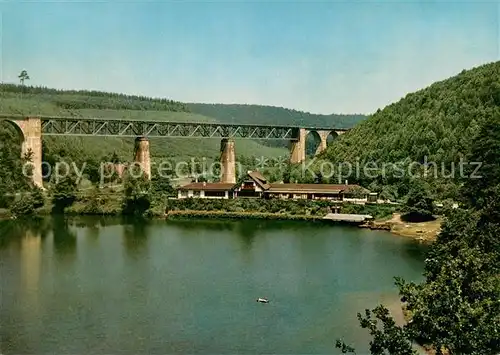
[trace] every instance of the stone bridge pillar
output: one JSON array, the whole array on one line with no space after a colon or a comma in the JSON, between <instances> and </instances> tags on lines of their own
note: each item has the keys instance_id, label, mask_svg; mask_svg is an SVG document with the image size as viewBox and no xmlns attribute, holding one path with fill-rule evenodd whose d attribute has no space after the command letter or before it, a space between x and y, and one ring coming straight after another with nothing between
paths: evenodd
<instances>
[{"instance_id":1,"label":"stone bridge pillar","mask_svg":"<svg viewBox=\"0 0 500 355\"><path fill-rule=\"evenodd\" d=\"M23 138L22 149L21 153L23 157L27 154L31 154L31 161L32 167L31 171L33 184L43 189L42 170L42 146L41 119L37 117L30 117L22 119L16 119L8 120L18 127Z\"/></svg>"},{"instance_id":2,"label":"stone bridge pillar","mask_svg":"<svg viewBox=\"0 0 500 355\"><path fill-rule=\"evenodd\" d=\"M149 146L149 140L145 137L138 137L135 141L135 145L134 160L141 168L147 179L150 180L151 178L151 166Z\"/></svg>"},{"instance_id":3,"label":"stone bridge pillar","mask_svg":"<svg viewBox=\"0 0 500 355\"><path fill-rule=\"evenodd\" d=\"M333 134L334 136L338 136L345 133L346 131L347 130L342 130L324 131L318 130L317 132L320 139L320 142L316 150L315 155L315 156L321 153L326 150L327 146L327 141L330 134Z\"/></svg>"},{"instance_id":4,"label":"stone bridge pillar","mask_svg":"<svg viewBox=\"0 0 500 355\"><path fill-rule=\"evenodd\" d=\"M310 131L303 128L299 128L294 134L294 138L298 138L291 142L291 148L290 163L295 164L300 163L306 159L306 138L309 133L315 135L316 142L319 140L317 149L316 147L315 156L316 156L326 150L327 146L327 140L330 134L336 135L338 136L345 133L347 130L339 129L341 130L312 130Z\"/></svg>"},{"instance_id":5,"label":"stone bridge pillar","mask_svg":"<svg viewBox=\"0 0 500 355\"><path fill-rule=\"evenodd\" d=\"M236 183L236 172L235 149L235 142L231 139L225 138L221 140L221 149L220 147L221 154L220 158L221 168L221 174L220 183Z\"/></svg>"},{"instance_id":6,"label":"stone bridge pillar","mask_svg":"<svg viewBox=\"0 0 500 355\"><path fill-rule=\"evenodd\" d=\"M291 141L290 158L290 164L296 164L300 163L305 160L306 154L306 137L308 132L306 129L300 128L296 134L297 140Z\"/></svg>"},{"instance_id":7,"label":"stone bridge pillar","mask_svg":"<svg viewBox=\"0 0 500 355\"><path fill-rule=\"evenodd\" d=\"M320 141L315 153L315 156L320 154L321 153L326 150L327 146L327 139L331 132L329 131L317 131L318 134L320 138Z\"/></svg>"}]
</instances>

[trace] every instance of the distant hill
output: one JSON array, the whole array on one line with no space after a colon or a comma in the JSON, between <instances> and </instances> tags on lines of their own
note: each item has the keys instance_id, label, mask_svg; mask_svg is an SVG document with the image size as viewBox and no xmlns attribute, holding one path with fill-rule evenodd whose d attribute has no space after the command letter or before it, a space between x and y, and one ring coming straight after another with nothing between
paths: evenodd
<instances>
[{"instance_id":1,"label":"distant hill","mask_svg":"<svg viewBox=\"0 0 500 355\"><path fill-rule=\"evenodd\" d=\"M363 116L317 115L282 108L252 105L187 104L171 100L96 91L76 90L60 90L42 87L34 87L9 84L0 84L0 113L7 114L88 117L121 118L152 120L204 122L226 122L295 125L299 124L323 126L332 124L331 119L337 127L350 127L364 117ZM130 160L133 149L133 140L110 137L105 138L87 137L44 137L44 151L71 155L88 156L99 159L104 155L115 152L124 160ZM152 155L156 157L184 158L195 157L216 157L219 153L219 141L207 139L189 139L152 139L151 148ZM247 140L239 140L236 146L236 154L242 156L276 156L288 154L285 142L271 144Z\"/></svg>"},{"instance_id":2,"label":"distant hill","mask_svg":"<svg viewBox=\"0 0 500 355\"><path fill-rule=\"evenodd\" d=\"M366 116L359 114L350 114L346 115L336 114L327 115L315 114L279 107L255 105L231 104L218 104L188 103L187 106L191 112L214 118L219 122L232 123L250 123L303 126L316 127L328 127L332 126L336 128L351 128L366 118Z\"/></svg>"},{"instance_id":3,"label":"distant hill","mask_svg":"<svg viewBox=\"0 0 500 355\"><path fill-rule=\"evenodd\" d=\"M170 100L93 91L75 91L59 90L41 87L32 87L7 84L0 84L0 113L5 114L60 116L116 118L125 118L151 120L207 122L216 122L214 118L190 112L188 107L183 103ZM65 155L77 160L86 157L100 159L104 156L116 152L122 160L131 160L133 152L133 139L113 137L44 137L44 152L52 154ZM184 159L194 157L207 157L214 158L218 156L221 143L215 139L183 139L152 139L151 146L151 154L156 158L165 157L179 159ZM269 147L250 140L237 141L236 150L237 155L250 156L257 154L267 156L277 156L287 154L286 149Z\"/></svg>"},{"instance_id":4,"label":"distant hill","mask_svg":"<svg viewBox=\"0 0 500 355\"><path fill-rule=\"evenodd\" d=\"M436 162L441 170L441 163L449 172L454 162L457 170L460 159L466 156L480 126L488 117L500 115L500 61L464 71L459 74L446 80L435 83L425 89L409 94L398 102L390 105L372 115L335 141L324 153L324 157L333 162L353 162L358 161L387 162L409 161L423 162L426 156L427 162ZM392 183L386 178L375 182L380 185ZM437 190L443 185L435 183ZM458 182L457 178L451 182Z\"/></svg>"}]
</instances>

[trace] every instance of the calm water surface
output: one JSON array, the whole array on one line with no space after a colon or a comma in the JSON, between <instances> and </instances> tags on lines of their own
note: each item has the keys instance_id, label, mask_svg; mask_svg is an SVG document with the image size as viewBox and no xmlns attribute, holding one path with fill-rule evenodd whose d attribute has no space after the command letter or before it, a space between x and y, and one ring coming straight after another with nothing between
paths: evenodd
<instances>
[{"instance_id":1,"label":"calm water surface","mask_svg":"<svg viewBox=\"0 0 500 355\"><path fill-rule=\"evenodd\" d=\"M190 221L131 223L119 219L93 218L45 219L35 223L5 222L0 225L0 270L1 274L0 349L3 354L52 353L90 354L191 353L338 353L334 347L335 338L343 337L361 350L366 349L367 334L357 325L356 313L381 302L396 304L396 290L393 285L393 275L419 281L423 266L425 247L408 240L385 233L354 228L299 222L256 221ZM256 297L269 297L270 304L256 303Z\"/></svg>"}]
</instances>

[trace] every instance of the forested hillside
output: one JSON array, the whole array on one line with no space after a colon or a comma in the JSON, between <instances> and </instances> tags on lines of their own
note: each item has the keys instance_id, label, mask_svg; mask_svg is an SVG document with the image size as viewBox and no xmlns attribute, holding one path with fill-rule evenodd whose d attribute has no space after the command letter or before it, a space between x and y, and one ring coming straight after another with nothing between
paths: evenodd
<instances>
[{"instance_id":1,"label":"forested hillside","mask_svg":"<svg viewBox=\"0 0 500 355\"><path fill-rule=\"evenodd\" d=\"M325 127L348 128L352 127L366 118L366 116L358 114L341 115L337 114L325 115L309 113L280 107L253 105L231 104L214 104L190 103L186 105L191 111L191 112L214 118L219 122L242 123L254 123L284 125L294 125L312 127Z\"/></svg>"},{"instance_id":2,"label":"forested hillside","mask_svg":"<svg viewBox=\"0 0 500 355\"><path fill-rule=\"evenodd\" d=\"M63 115L78 114L74 110L86 109L143 110L181 112L188 112L189 110L184 103L166 99L148 98L148 97L96 91L78 90L60 90L42 87L35 87L10 84L0 84L0 107L2 113L34 114L55 115Z\"/></svg>"},{"instance_id":3,"label":"forested hillside","mask_svg":"<svg viewBox=\"0 0 500 355\"><path fill-rule=\"evenodd\" d=\"M9 84L0 84L0 114L62 116L118 118L175 121L248 123L319 126L327 126L334 125L340 128L351 127L365 117L360 115L317 115L283 108L253 105L187 104L171 100L96 91L59 90L41 87L33 87ZM71 137L44 137L44 151L60 155L70 155L73 160L85 155L99 160L104 155L115 152L121 159L126 160L131 158L133 147L133 141L129 139L115 138ZM219 140L168 139L153 139L151 146L152 156L159 157L184 158L189 157L216 157L219 153ZM243 140L237 142L237 156L265 156L272 157L287 154L287 142L259 142Z\"/></svg>"},{"instance_id":4,"label":"forested hillside","mask_svg":"<svg viewBox=\"0 0 500 355\"><path fill-rule=\"evenodd\" d=\"M437 179L429 175L427 179L433 179L434 192L451 198L459 181L459 167L460 159L465 159L482 124L489 118L500 115L500 61L462 72L456 76L434 84L427 88L408 95L398 102L378 111L344 135L328 148L323 157L332 162L348 162L353 163L376 162L380 168L382 163L392 163L401 162L405 167L412 162L436 162L438 169ZM389 195L405 195L408 184L401 183L402 178L396 178L390 174L370 179L362 173L358 180L378 191L385 189ZM441 171L443 165L445 174L453 174L452 165L455 164L455 178L443 178Z\"/></svg>"},{"instance_id":5,"label":"forested hillside","mask_svg":"<svg viewBox=\"0 0 500 355\"><path fill-rule=\"evenodd\" d=\"M40 87L34 87L6 84L0 84L0 113L7 114L61 116L119 118L155 120L207 122L216 122L214 118L189 112L189 108L183 103L170 100L93 91L66 91ZM87 157L99 160L103 157L115 152L123 160L131 160L133 152L133 139L106 137L44 137L44 152L48 154L55 154L59 156L66 156L74 160L80 160ZM200 157L214 158L219 154L220 144L218 140L202 139L152 139L151 146L151 154L155 157L181 158ZM287 154L286 149L268 147L251 140L242 140L237 142L237 155L250 156L257 154L268 156L276 156Z\"/></svg>"}]
</instances>

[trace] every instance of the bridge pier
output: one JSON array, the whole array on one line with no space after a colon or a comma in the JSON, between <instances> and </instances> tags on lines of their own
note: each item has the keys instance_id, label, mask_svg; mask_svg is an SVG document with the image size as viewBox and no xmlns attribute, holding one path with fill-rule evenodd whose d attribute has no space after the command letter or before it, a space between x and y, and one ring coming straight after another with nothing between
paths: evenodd
<instances>
[{"instance_id":1,"label":"bridge pier","mask_svg":"<svg viewBox=\"0 0 500 355\"><path fill-rule=\"evenodd\" d=\"M43 189L42 168L42 134L41 119L37 117L28 117L26 118L19 118L7 120L16 126L22 137L23 141L21 151L22 158L27 154L31 154L31 176L33 184Z\"/></svg>"},{"instance_id":2,"label":"bridge pier","mask_svg":"<svg viewBox=\"0 0 500 355\"><path fill-rule=\"evenodd\" d=\"M234 140L226 138L221 140L221 149L220 147L221 154L220 158L221 168L221 174L220 183L236 183L236 172L235 149L235 145Z\"/></svg>"},{"instance_id":3,"label":"bridge pier","mask_svg":"<svg viewBox=\"0 0 500 355\"><path fill-rule=\"evenodd\" d=\"M151 166L149 146L149 140L145 137L138 137L135 139L134 160L137 164L141 167L141 169L149 181L151 178Z\"/></svg>"},{"instance_id":4,"label":"bridge pier","mask_svg":"<svg viewBox=\"0 0 500 355\"><path fill-rule=\"evenodd\" d=\"M270 139L291 140L290 163L295 164L300 163L306 159L306 135L311 132L320 137L320 143L315 153L316 155L326 150L328 134L335 132L336 136L345 133L348 129L332 128L305 128L285 126L225 124L183 122L145 121L118 119L111 120L102 118L89 119L70 117L40 117L4 116L0 115L0 120L5 120L14 124L23 135L23 153L32 151L33 167L33 181L35 185L42 186L42 134L46 135L111 136L117 136L134 138L138 136L143 136L136 139L135 146L134 159L141 167L147 177L151 178L151 165L149 151L149 141L144 137L153 137L172 138L181 137L204 138L213 138L218 137L222 139L221 148L222 181L231 182L236 180L234 149L234 142L227 137L236 137L248 139Z\"/></svg>"},{"instance_id":5,"label":"bridge pier","mask_svg":"<svg viewBox=\"0 0 500 355\"><path fill-rule=\"evenodd\" d=\"M327 149L327 140L329 135L333 133L336 137L342 134L347 130L312 130L314 129L309 130L301 128L294 132L294 136L295 140L291 141L291 148L290 163L295 164L300 163L306 159L306 138L309 133L315 132L319 138L319 144L315 152L314 156L318 155Z\"/></svg>"},{"instance_id":6,"label":"bridge pier","mask_svg":"<svg viewBox=\"0 0 500 355\"><path fill-rule=\"evenodd\" d=\"M330 133L329 131L317 131L318 134L320 138L320 141L318 146L315 152L315 156L319 155L321 153L327 149L327 139Z\"/></svg>"},{"instance_id":7,"label":"bridge pier","mask_svg":"<svg viewBox=\"0 0 500 355\"><path fill-rule=\"evenodd\" d=\"M293 135L298 139L291 141L290 154L290 164L296 164L300 163L305 160L306 156L306 138L308 131L300 127Z\"/></svg>"}]
</instances>

